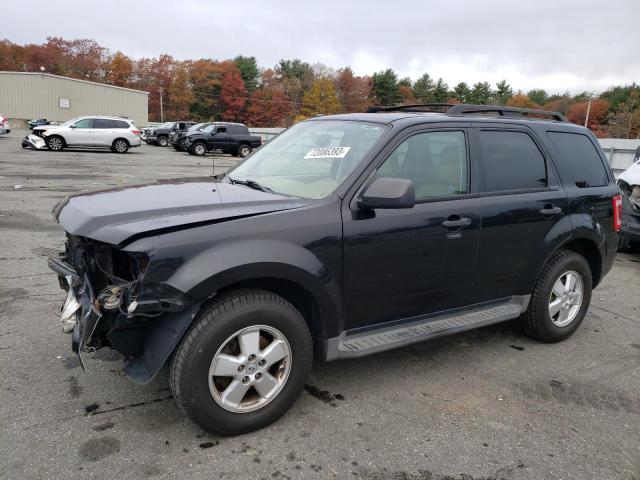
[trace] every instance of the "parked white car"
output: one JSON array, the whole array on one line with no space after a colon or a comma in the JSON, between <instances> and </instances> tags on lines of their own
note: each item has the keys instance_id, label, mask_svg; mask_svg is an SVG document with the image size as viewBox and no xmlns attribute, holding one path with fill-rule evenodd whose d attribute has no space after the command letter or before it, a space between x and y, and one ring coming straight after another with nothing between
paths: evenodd
<instances>
[{"instance_id":1,"label":"parked white car","mask_svg":"<svg viewBox=\"0 0 640 480\"><path fill-rule=\"evenodd\" d=\"M5 115L0 114L0 135L9 133L12 130L8 121L8 117L4 116Z\"/></svg>"},{"instance_id":2,"label":"parked white car","mask_svg":"<svg viewBox=\"0 0 640 480\"><path fill-rule=\"evenodd\" d=\"M60 125L43 125L34 128L32 133L43 138L46 146L50 150L59 151L66 147L89 147L108 148L117 153L125 153L132 147L137 147L141 145L140 131L130 120L118 117L88 116L72 119Z\"/></svg>"}]
</instances>

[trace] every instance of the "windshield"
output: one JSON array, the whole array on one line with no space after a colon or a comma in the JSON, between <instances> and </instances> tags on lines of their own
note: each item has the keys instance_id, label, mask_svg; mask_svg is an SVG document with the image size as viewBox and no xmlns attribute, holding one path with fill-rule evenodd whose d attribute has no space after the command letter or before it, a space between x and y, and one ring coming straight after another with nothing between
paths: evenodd
<instances>
[{"instance_id":1,"label":"windshield","mask_svg":"<svg viewBox=\"0 0 640 480\"><path fill-rule=\"evenodd\" d=\"M263 146L229 173L229 179L242 181L251 180L275 192L306 198L319 199L325 197L334 191L355 168L384 132L385 125L351 121L329 120L302 122L290 128Z\"/></svg>"},{"instance_id":2,"label":"windshield","mask_svg":"<svg viewBox=\"0 0 640 480\"><path fill-rule=\"evenodd\" d=\"M203 128L206 124L207 123L201 123L191 126L188 130L188 132L194 132L199 130Z\"/></svg>"},{"instance_id":3,"label":"windshield","mask_svg":"<svg viewBox=\"0 0 640 480\"><path fill-rule=\"evenodd\" d=\"M79 119L82 117L75 117L61 124L60 126L66 126L70 125L74 123Z\"/></svg>"},{"instance_id":4,"label":"windshield","mask_svg":"<svg viewBox=\"0 0 640 480\"><path fill-rule=\"evenodd\" d=\"M202 132L207 133L211 133L215 127L213 124L206 127L202 130Z\"/></svg>"}]
</instances>

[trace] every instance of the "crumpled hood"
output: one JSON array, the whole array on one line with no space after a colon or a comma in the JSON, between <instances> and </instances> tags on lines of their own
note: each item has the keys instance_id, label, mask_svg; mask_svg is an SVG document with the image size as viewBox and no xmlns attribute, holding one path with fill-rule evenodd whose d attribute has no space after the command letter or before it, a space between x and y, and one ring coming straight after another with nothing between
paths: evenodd
<instances>
[{"instance_id":1,"label":"crumpled hood","mask_svg":"<svg viewBox=\"0 0 640 480\"><path fill-rule=\"evenodd\" d=\"M640 160L638 160L629 167L629 168L619 175L618 179L624 181L631 186L634 185L640 185Z\"/></svg>"},{"instance_id":2,"label":"crumpled hood","mask_svg":"<svg viewBox=\"0 0 640 480\"><path fill-rule=\"evenodd\" d=\"M113 189L69 196L54 207L53 216L68 233L112 244L121 244L131 237L146 234L153 235L167 229L223 221L307 206L311 201L255 190L243 185L215 182L211 177L204 179L172 180L146 185Z\"/></svg>"}]
</instances>

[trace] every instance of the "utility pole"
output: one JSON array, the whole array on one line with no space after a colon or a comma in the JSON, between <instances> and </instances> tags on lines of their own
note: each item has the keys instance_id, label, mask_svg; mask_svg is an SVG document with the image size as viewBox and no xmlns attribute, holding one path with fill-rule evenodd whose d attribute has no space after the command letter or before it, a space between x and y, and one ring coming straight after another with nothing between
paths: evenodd
<instances>
[{"instance_id":1,"label":"utility pole","mask_svg":"<svg viewBox=\"0 0 640 480\"><path fill-rule=\"evenodd\" d=\"M592 102L592 98L593 94L591 93L589 96L588 104L587 109L584 126L586 128L588 128L588 123L590 112Z\"/></svg>"},{"instance_id":2,"label":"utility pole","mask_svg":"<svg viewBox=\"0 0 640 480\"><path fill-rule=\"evenodd\" d=\"M163 116L163 88L161 87L159 88L160 98L160 109L161 123L164 123Z\"/></svg>"}]
</instances>

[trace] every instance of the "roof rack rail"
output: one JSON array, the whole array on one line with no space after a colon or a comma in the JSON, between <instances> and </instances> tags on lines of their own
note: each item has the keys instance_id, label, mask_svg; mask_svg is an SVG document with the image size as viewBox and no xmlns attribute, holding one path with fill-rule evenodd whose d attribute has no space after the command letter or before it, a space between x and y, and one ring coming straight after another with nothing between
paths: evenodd
<instances>
[{"instance_id":1,"label":"roof rack rail","mask_svg":"<svg viewBox=\"0 0 640 480\"><path fill-rule=\"evenodd\" d=\"M496 113L500 116L511 117L525 117L530 114L535 115L548 116L559 122L569 122L560 112L535 109L486 105L456 104L445 113L450 116L454 116L478 113Z\"/></svg>"},{"instance_id":2,"label":"roof rack rail","mask_svg":"<svg viewBox=\"0 0 640 480\"><path fill-rule=\"evenodd\" d=\"M444 103L427 103L423 104L417 104L393 106L373 106L366 110L366 113L391 112L398 111L421 112L427 112L444 113L448 110L442 110L444 108L449 108L453 106L452 104ZM436 110L433 108L440 108L441 110Z\"/></svg>"}]
</instances>

